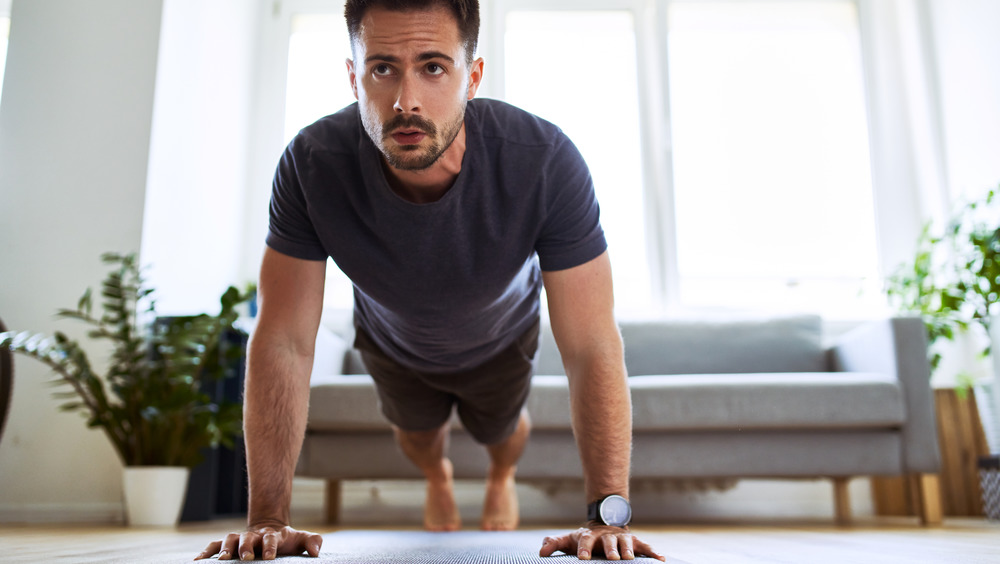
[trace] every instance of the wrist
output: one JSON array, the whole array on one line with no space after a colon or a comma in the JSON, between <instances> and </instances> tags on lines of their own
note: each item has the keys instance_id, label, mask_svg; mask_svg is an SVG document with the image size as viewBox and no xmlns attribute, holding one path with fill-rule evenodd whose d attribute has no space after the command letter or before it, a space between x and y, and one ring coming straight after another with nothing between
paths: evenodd
<instances>
[{"instance_id":1,"label":"wrist","mask_svg":"<svg viewBox=\"0 0 1000 564\"><path fill-rule=\"evenodd\" d=\"M288 523L277 519L252 519L248 518L247 526L248 530L256 529L269 528L275 529L275 530L283 528L290 525Z\"/></svg>"}]
</instances>

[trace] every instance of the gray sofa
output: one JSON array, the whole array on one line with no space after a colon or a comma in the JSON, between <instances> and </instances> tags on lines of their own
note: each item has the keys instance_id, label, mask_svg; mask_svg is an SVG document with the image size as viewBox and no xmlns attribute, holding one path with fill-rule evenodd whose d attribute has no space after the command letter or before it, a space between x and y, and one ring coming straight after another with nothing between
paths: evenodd
<instances>
[{"instance_id":1,"label":"gray sofa","mask_svg":"<svg viewBox=\"0 0 1000 564\"><path fill-rule=\"evenodd\" d=\"M923 325L917 318L898 318L869 323L824 344L820 317L800 316L760 320L620 322L633 404L634 446L632 477L634 485L662 485L668 482L724 482L744 478L827 478L833 481L837 522L851 519L846 484L851 477L881 475L912 476L922 520L926 525L941 522L935 473L940 464ZM327 519L337 521L341 480L404 479L421 477L396 447L390 428L380 414L372 383L351 343L351 330L325 323L317 337L307 432L296 474L328 480ZM581 468L571 429L567 380L551 332L543 328L528 408L533 422L532 437L518 468L519 482L544 486L582 478ZM450 450L457 478L482 478L488 465L486 455L455 422Z\"/></svg>"}]
</instances>

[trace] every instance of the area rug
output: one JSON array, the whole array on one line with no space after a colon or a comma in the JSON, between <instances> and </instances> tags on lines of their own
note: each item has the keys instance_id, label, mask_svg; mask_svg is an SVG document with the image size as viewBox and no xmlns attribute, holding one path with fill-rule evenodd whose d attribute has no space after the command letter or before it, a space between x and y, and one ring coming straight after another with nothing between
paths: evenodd
<instances>
[{"instance_id":1,"label":"area rug","mask_svg":"<svg viewBox=\"0 0 1000 564\"><path fill-rule=\"evenodd\" d=\"M307 561L325 564L381 564L385 563L418 564L554 564L576 561L576 557L557 553L550 557L544 558L537 556L545 536L564 534L568 531L546 531L530 530L513 532L473 532L435 533L412 531L343 531L324 535L324 541L319 559ZM648 542L652 542L654 547L663 552L666 547L657 546L655 539L642 537ZM682 561L668 557L667 562L671 564L687 564ZM657 562L652 559L637 559L647 562Z\"/></svg>"}]
</instances>

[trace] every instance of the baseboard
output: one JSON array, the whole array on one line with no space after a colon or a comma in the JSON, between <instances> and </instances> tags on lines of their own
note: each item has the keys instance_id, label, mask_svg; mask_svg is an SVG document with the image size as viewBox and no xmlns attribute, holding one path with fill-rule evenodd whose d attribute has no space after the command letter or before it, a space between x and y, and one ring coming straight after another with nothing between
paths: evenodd
<instances>
[{"instance_id":1,"label":"baseboard","mask_svg":"<svg viewBox=\"0 0 1000 564\"><path fill-rule=\"evenodd\" d=\"M0 505L0 524L46 524L55 523L64 524L68 523L91 524L117 524L124 523L124 511L121 503L105 502L94 502L90 503L43 503L21 504L6 504Z\"/></svg>"}]
</instances>

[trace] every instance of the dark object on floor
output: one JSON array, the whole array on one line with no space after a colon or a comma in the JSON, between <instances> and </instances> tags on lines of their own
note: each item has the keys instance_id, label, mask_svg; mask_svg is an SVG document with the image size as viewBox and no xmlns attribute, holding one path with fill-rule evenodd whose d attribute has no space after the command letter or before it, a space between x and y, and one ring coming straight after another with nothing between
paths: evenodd
<instances>
[{"instance_id":1,"label":"dark object on floor","mask_svg":"<svg viewBox=\"0 0 1000 564\"><path fill-rule=\"evenodd\" d=\"M218 518L243 516L247 513L248 476L246 469L244 437L238 437L232 449L222 446L203 449L204 462L191 469L186 498L181 518L181 522L204 521ZM216 380L208 379L202 381L202 391L215 401L241 402L245 376L247 336L243 331L228 331L222 334L220 345L220 355L226 368L226 375Z\"/></svg>"},{"instance_id":2,"label":"dark object on floor","mask_svg":"<svg viewBox=\"0 0 1000 564\"><path fill-rule=\"evenodd\" d=\"M980 457L978 463L982 492L983 510L990 521L1000 521L1000 455L991 455L993 456Z\"/></svg>"},{"instance_id":3,"label":"dark object on floor","mask_svg":"<svg viewBox=\"0 0 1000 564\"><path fill-rule=\"evenodd\" d=\"M12 354L7 349L0 349L0 440L2 438L6 420L10 405L12 393L13 371ZM8 330L0 319L0 334Z\"/></svg>"}]
</instances>

